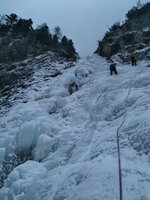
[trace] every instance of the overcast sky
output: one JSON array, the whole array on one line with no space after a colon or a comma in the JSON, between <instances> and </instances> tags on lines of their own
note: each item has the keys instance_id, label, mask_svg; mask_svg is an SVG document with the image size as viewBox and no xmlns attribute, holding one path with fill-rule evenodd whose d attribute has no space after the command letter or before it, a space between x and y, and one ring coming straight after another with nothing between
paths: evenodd
<instances>
[{"instance_id":1,"label":"overcast sky","mask_svg":"<svg viewBox=\"0 0 150 200\"><path fill-rule=\"evenodd\" d=\"M101 39L104 35L107 30L113 23L118 21L122 22L125 18L125 15L128 10L136 4L138 0L0 0L0 14L6 14L15 13L19 16L23 18L32 18L35 27L36 26L45 22L46 22L51 29L56 26L60 26L64 34L69 38L73 40L75 47L81 56L92 54L95 50L97 46L97 41ZM142 0L142 2L149 2L150 0Z\"/></svg>"}]
</instances>

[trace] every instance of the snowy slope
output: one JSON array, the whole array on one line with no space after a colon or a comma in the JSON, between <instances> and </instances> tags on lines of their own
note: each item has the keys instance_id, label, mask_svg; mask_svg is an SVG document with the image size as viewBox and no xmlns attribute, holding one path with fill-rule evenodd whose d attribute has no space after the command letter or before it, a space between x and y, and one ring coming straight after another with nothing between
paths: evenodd
<instances>
[{"instance_id":1,"label":"snowy slope","mask_svg":"<svg viewBox=\"0 0 150 200\"><path fill-rule=\"evenodd\" d=\"M32 87L28 87L25 94L29 100L26 104L20 103L15 106L6 114L0 119L0 163L13 152L30 152L32 159L18 166L10 173L5 181L4 185L0 190L0 199L7 200L106 200L119 199L118 172L118 165L116 135L117 130L121 123L126 111L126 117L125 122L120 130L121 159L123 174L123 195L125 200L150 200L150 193L149 189L150 185L150 125L149 121L150 105L150 80L149 76L150 72L149 64L146 60L134 67L127 65L118 64L118 68L119 75L109 76L108 63L103 59L95 55L80 60L73 68L67 69L61 75L49 80L37 83L38 90L34 93ZM69 96L68 85L74 81L80 86L78 91ZM42 72L37 70L39 77Z\"/></svg>"}]
</instances>

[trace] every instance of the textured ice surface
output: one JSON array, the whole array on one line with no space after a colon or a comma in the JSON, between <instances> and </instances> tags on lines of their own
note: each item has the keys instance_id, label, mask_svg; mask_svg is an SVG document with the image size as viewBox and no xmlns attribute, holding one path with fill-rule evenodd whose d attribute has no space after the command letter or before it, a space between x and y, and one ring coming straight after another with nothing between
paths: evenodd
<instances>
[{"instance_id":1,"label":"textured ice surface","mask_svg":"<svg viewBox=\"0 0 150 200\"><path fill-rule=\"evenodd\" d=\"M42 69L36 71L39 81L33 86L37 88L36 92L31 85L25 92L29 102L25 104L20 103L12 107L10 111L1 118L0 123L0 161L2 164L4 159L10 153L14 151L24 151L31 150L32 158L35 161L28 161L14 169L9 175L0 191L0 199L9 200L105 200L119 199L118 174L117 146L116 141L116 133L117 129L122 122L125 111L127 111L126 119L120 133L121 158L123 178L123 195L126 200L150 200L150 136L150 125L149 121L150 105L150 89L149 68L143 67L149 63L146 61L140 63L135 67L119 64L117 65L118 75L110 76L108 68L108 63L103 59L94 55L81 60L72 68L64 70L62 74L52 79L45 81L41 79ZM79 85L79 90L71 95L68 92L68 84L75 82ZM131 91L126 103L126 98L131 86Z\"/></svg>"}]
</instances>

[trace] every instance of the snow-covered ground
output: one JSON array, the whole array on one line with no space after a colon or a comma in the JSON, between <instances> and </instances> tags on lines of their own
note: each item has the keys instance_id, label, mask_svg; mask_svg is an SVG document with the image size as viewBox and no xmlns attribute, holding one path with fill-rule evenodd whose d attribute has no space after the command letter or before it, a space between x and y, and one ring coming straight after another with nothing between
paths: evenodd
<instances>
[{"instance_id":1,"label":"snow-covered ground","mask_svg":"<svg viewBox=\"0 0 150 200\"><path fill-rule=\"evenodd\" d=\"M40 77L42 70L37 70L35 75L40 80L33 86L29 87L25 93L28 103L19 103L16 105L0 119L0 163L2 164L4 159L8 160L10 155L14 152L27 152L31 154L32 159L14 168L5 181L4 185L0 190L0 199L5 200L115 200L119 199L119 188L117 146L116 132L122 122L126 111L125 121L119 133L120 137L122 171L123 179L123 194L124 200L150 200L150 123L149 119L150 109L150 70L148 61L144 61L134 67L127 65L117 64L118 75L109 76L108 63L103 59L95 55L93 55L79 61L74 67L64 70L62 74L45 82ZM76 82L80 89L69 96L68 87L71 82Z\"/></svg>"}]
</instances>

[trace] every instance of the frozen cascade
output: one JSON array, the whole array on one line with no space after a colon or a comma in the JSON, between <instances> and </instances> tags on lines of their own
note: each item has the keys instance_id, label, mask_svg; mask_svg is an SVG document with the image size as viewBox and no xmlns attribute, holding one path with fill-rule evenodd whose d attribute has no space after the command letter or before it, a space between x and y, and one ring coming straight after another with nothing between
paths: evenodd
<instances>
[{"instance_id":1,"label":"frozen cascade","mask_svg":"<svg viewBox=\"0 0 150 200\"><path fill-rule=\"evenodd\" d=\"M34 83L34 87L39 88L35 91L32 85L26 89L24 95L29 99L27 103L19 102L11 108L9 112L2 116L0 122L0 165L5 158L15 151L30 152L32 159L18 166L16 166L6 179L3 186L0 190L0 199L7 200L103 200L119 199L116 132L121 122L126 108L125 99L128 93L131 79L131 90L127 104L127 114L125 122L120 132L121 158L123 173L123 195L125 200L149 200L150 194L149 188L150 182L150 141L149 137L150 129L149 119L150 107L150 83L149 74L148 61L142 61L135 68L128 65L123 65L117 62L118 75L110 76L106 60L100 57L93 55L78 61L74 67L63 70L59 76L44 81L39 75L45 72L37 69L35 76L39 78L38 82ZM68 85L74 82L78 84L79 90L70 95L68 91Z\"/></svg>"}]
</instances>

